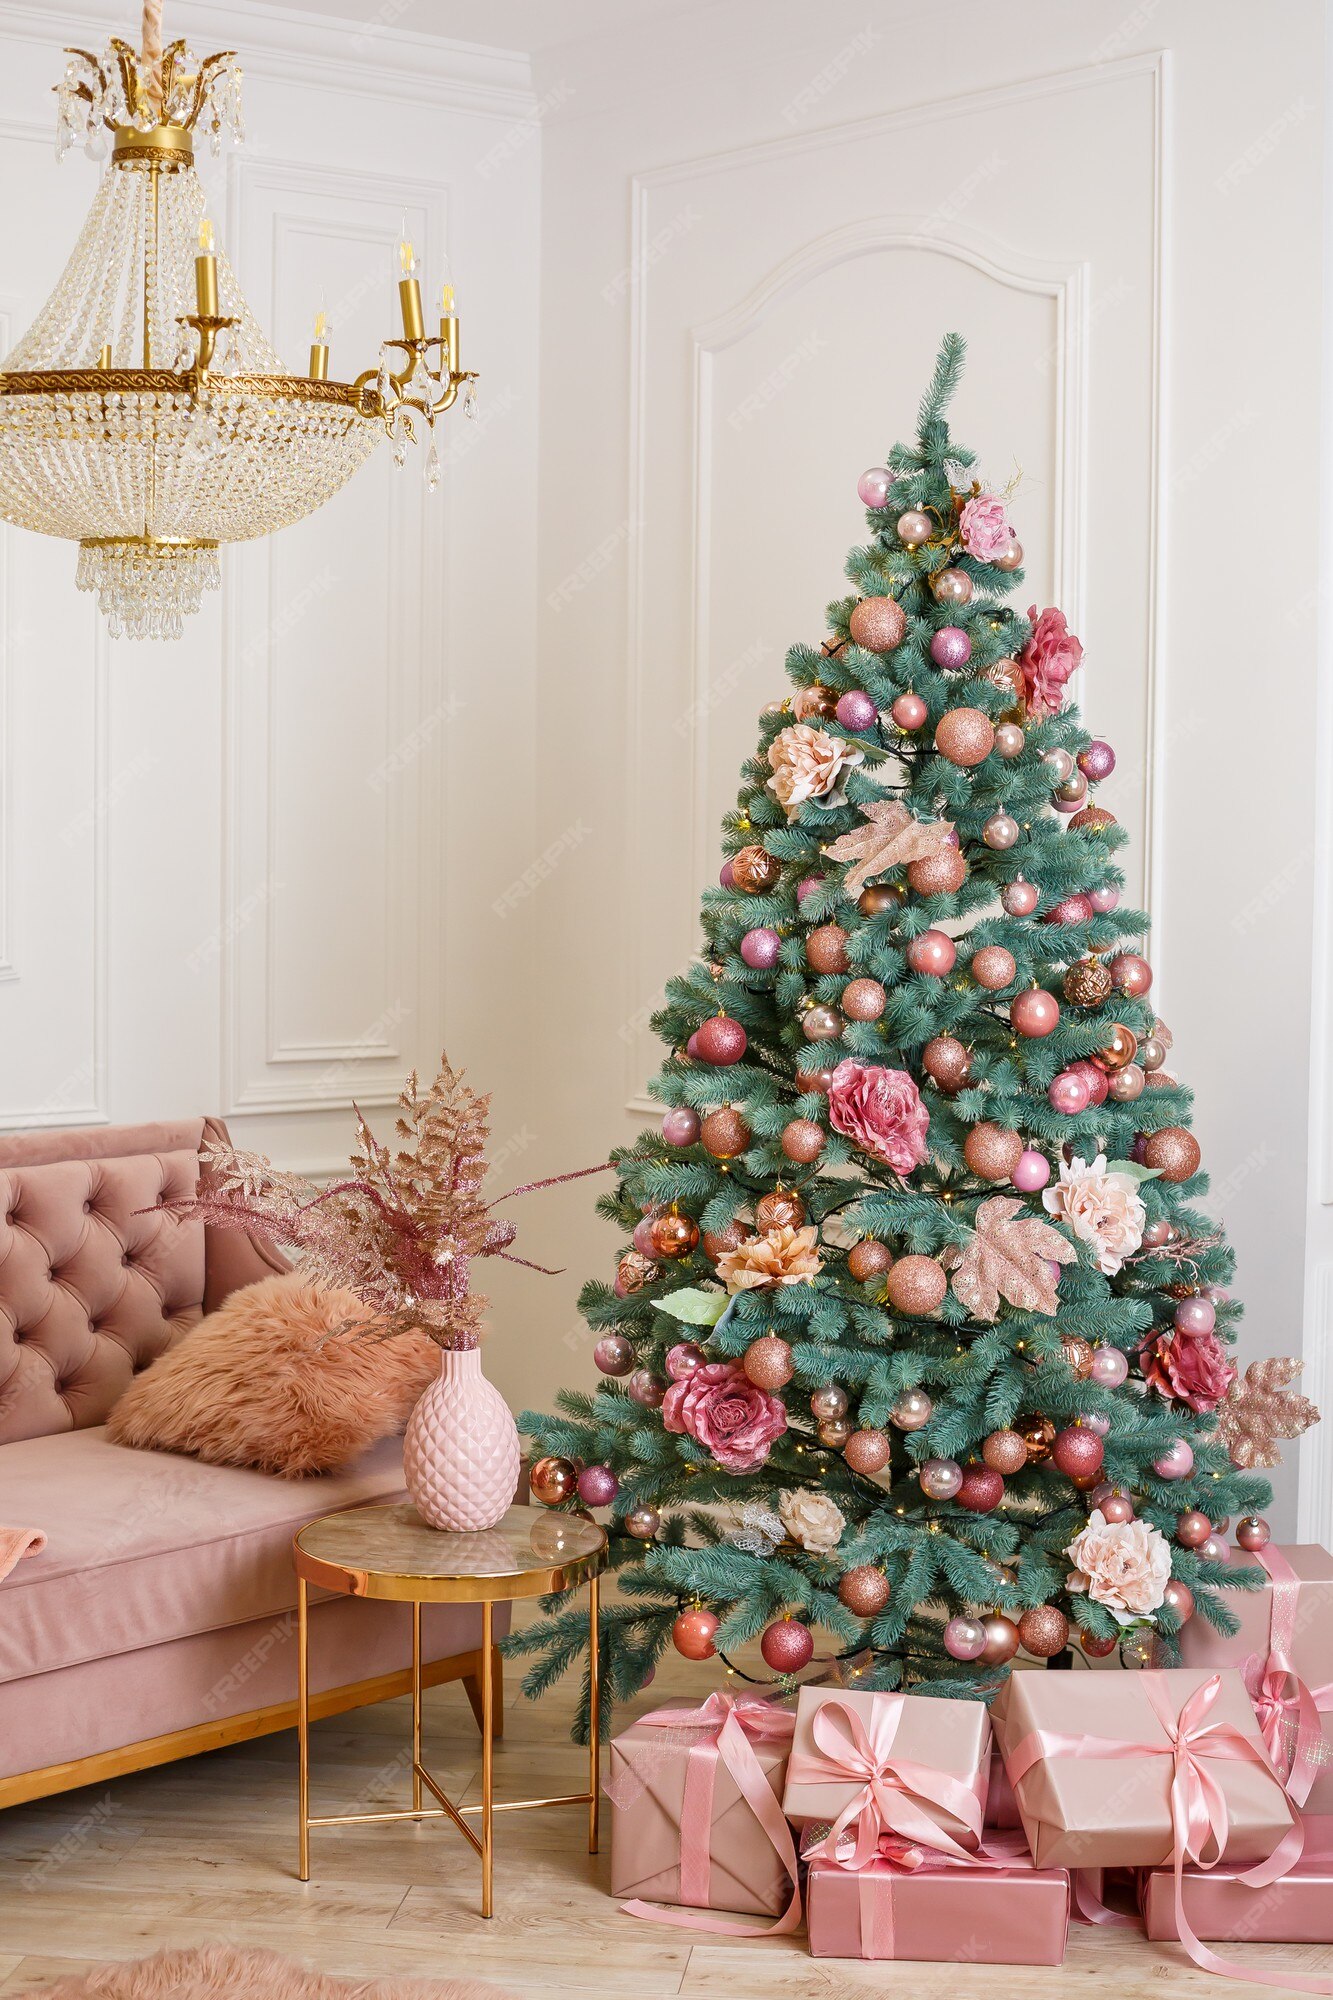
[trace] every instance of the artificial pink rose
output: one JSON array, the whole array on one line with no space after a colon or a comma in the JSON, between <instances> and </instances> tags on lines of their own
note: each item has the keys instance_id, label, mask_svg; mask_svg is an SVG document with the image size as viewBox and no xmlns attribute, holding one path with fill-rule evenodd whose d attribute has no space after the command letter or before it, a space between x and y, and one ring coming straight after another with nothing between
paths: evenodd
<instances>
[{"instance_id":1,"label":"artificial pink rose","mask_svg":"<svg viewBox=\"0 0 1333 2000\"><path fill-rule=\"evenodd\" d=\"M1033 605L1029 610L1031 629L1029 639L1017 658L1024 677L1027 713L1034 717L1058 713L1062 707L1064 686L1083 658L1083 648L1079 639L1070 632L1064 614L1053 607L1039 612Z\"/></svg>"},{"instance_id":2,"label":"artificial pink rose","mask_svg":"<svg viewBox=\"0 0 1333 2000\"><path fill-rule=\"evenodd\" d=\"M1092 1510L1086 1525L1065 1550L1075 1566L1066 1583L1071 1592L1087 1592L1091 1599L1107 1608L1120 1624L1130 1624L1148 1616L1161 1607L1171 1572L1170 1547L1156 1526L1137 1518L1126 1522L1108 1523L1100 1509Z\"/></svg>"},{"instance_id":3,"label":"artificial pink rose","mask_svg":"<svg viewBox=\"0 0 1333 2000\"><path fill-rule=\"evenodd\" d=\"M991 562L1008 551L1014 539L1013 530L1007 519L1003 500L997 495L984 492L973 497L962 508L959 519L960 538L966 551L978 561Z\"/></svg>"},{"instance_id":4,"label":"artificial pink rose","mask_svg":"<svg viewBox=\"0 0 1333 2000\"><path fill-rule=\"evenodd\" d=\"M1194 1335L1174 1330L1152 1334L1138 1348L1145 1379L1165 1397L1182 1402L1198 1413L1211 1412L1224 1399L1237 1373L1220 1338L1213 1332Z\"/></svg>"},{"instance_id":5,"label":"artificial pink rose","mask_svg":"<svg viewBox=\"0 0 1333 2000\"><path fill-rule=\"evenodd\" d=\"M667 1390L661 1409L666 1430L692 1435L725 1471L732 1474L749 1473L765 1462L772 1446L788 1427L784 1405L778 1396L767 1393L751 1382L739 1362L705 1363Z\"/></svg>"},{"instance_id":6,"label":"artificial pink rose","mask_svg":"<svg viewBox=\"0 0 1333 2000\"><path fill-rule=\"evenodd\" d=\"M1059 1180L1045 1191L1041 1200L1047 1213L1068 1224L1075 1237L1095 1250L1098 1269L1105 1275L1114 1275L1141 1244L1147 1214L1133 1177L1110 1169L1105 1155L1099 1153L1090 1165L1079 1156L1061 1162Z\"/></svg>"},{"instance_id":7,"label":"artificial pink rose","mask_svg":"<svg viewBox=\"0 0 1333 2000\"><path fill-rule=\"evenodd\" d=\"M907 1072L845 1059L835 1069L828 1095L830 1121L835 1129L851 1139L859 1149L887 1163L898 1175L906 1175L930 1156L926 1138L930 1118L914 1079Z\"/></svg>"}]
</instances>

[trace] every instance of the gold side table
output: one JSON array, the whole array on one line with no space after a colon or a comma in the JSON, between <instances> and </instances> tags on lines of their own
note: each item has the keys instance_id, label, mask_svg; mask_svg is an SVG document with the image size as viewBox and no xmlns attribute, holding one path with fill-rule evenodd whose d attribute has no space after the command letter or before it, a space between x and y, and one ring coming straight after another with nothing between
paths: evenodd
<instances>
[{"instance_id":1,"label":"gold side table","mask_svg":"<svg viewBox=\"0 0 1333 2000\"><path fill-rule=\"evenodd\" d=\"M598 1633L599 1577L609 1558L605 1531L586 1518L515 1507L491 1530L454 1534L429 1528L410 1504L363 1506L321 1518L303 1528L293 1542L298 1584L299 1876L309 1880L309 1836L311 1827L448 1817L482 1859L482 1917L493 1916L493 1829L495 1813L576 1804L588 1806L588 1852L598 1852L600 1755L599 1750ZM311 1817L309 1810L309 1592L312 1586L347 1595L412 1604L412 1806L399 1809ZM494 1692L491 1668L493 1604L573 1589L588 1583L591 1701L588 1791L559 1797L494 1802ZM482 1797L479 1805L455 1806L422 1764L422 1698L421 1615L423 1603L478 1603L483 1615L482 1726ZM480 1815L480 1840L467 1820ZM439 1803L423 1805L423 1787Z\"/></svg>"}]
</instances>

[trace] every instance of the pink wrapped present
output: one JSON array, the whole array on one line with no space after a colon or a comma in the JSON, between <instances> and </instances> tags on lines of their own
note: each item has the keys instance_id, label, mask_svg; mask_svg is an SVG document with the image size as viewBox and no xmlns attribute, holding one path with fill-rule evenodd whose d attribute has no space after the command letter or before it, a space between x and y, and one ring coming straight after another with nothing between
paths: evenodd
<instances>
[{"instance_id":1,"label":"pink wrapped present","mask_svg":"<svg viewBox=\"0 0 1333 2000\"><path fill-rule=\"evenodd\" d=\"M632 1899L623 1906L633 1915L695 1929L747 1937L794 1930L801 1920L795 1844L780 1805L794 1723L793 1714L763 1699L713 1692L700 1707L672 1702L642 1717L612 1741L606 1791L612 1805L612 1895ZM773 1925L729 1924L695 1913L716 1909L777 1917ZM686 1905L684 1909L658 1909L660 1903Z\"/></svg>"},{"instance_id":2,"label":"pink wrapped present","mask_svg":"<svg viewBox=\"0 0 1333 2000\"><path fill-rule=\"evenodd\" d=\"M1269 1546L1254 1557L1271 1579L1268 1590L1228 1589L1221 1594L1240 1622L1239 1632L1226 1638L1197 1615L1182 1630L1179 1642L1183 1663L1198 1667L1234 1666L1240 1670L1253 1699L1265 1743L1294 1804L1310 1816L1333 1816L1333 1555L1317 1545Z\"/></svg>"},{"instance_id":3,"label":"pink wrapped present","mask_svg":"<svg viewBox=\"0 0 1333 2000\"><path fill-rule=\"evenodd\" d=\"M811 1860L807 1883L807 1924L812 1956L1008 1964L1059 1964L1063 1961L1070 1906L1069 1874L1064 1869L1035 1869L1020 1834L989 1840L980 1852L965 1859L890 1841L861 1869L849 1869L828 1858Z\"/></svg>"},{"instance_id":4,"label":"pink wrapped present","mask_svg":"<svg viewBox=\"0 0 1333 2000\"><path fill-rule=\"evenodd\" d=\"M1008 1830L1021 1827L1022 1822L1014 1792L997 1745L992 1750L988 1791L985 1812L985 1824L988 1829Z\"/></svg>"},{"instance_id":5,"label":"pink wrapped present","mask_svg":"<svg viewBox=\"0 0 1333 2000\"><path fill-rule=\"evenodd\" d=\"M1239 1872L1224 1865L1210 1870L1184 1869L1181 1888L1183 1912L1195 1936L1206 1940L1240 1942L1333 1943L1333 1817L1305 1818L1305 1849L1300 1860L1279 1880L1263 1888L1250 1886ZM1175 1918L1173 1874L1167 1869L1140 1872L1139 1898L1148 1937L1157 1941L1179 1936Z\"/></svg>"},{"instance_id":6,"label":"pink wrapped present","mask_svg":"<svg viewBox=\"0 0 1333 2000\"><path fill-rule=\"evenodd\" d=\"M859 1867L877 1852L880 1836L888 1831L910 1842L958 1855L974 1850L980 1842L990 1764L990 1725L985 1706L978 1702L802 1686L799 1690L795 1732L783 1803L786 1816L798 1824L829 1823L831 1831L818 1851L831 1858L845 1850L844 1834L851 1833L850 1865Z\"/></svg>"}]
</instances>

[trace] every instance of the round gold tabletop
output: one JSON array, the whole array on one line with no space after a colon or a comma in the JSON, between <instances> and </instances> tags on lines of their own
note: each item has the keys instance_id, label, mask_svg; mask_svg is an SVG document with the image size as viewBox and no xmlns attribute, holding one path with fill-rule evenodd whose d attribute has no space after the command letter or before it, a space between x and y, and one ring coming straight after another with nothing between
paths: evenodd
<instances>
[{"instance_id":1,"label":"round gold tabletop","mask_svg":"<svg viewBox=\"0 0 1333 2000\"><path fill-rule=\"evenodd\" d=\"M455 1533L429 1528L410 1503L358 1507L323 1517L305 1526L294 1539L295 1570L309 1583L338 1593L369 1598L428 1603L504 1601L563 1591L587 1582L607 1565L608 1547L605 1530L583 1517L516 1506L491 1530Z\"/></svg>"}]
</instances>

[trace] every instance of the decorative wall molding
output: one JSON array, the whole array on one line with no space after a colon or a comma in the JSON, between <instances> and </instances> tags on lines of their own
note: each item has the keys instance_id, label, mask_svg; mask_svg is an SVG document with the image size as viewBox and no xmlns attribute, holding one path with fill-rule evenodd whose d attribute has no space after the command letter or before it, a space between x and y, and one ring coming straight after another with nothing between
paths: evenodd
<instances>
[{"instance_id":1,"label":"decorative wall molding","mask_svg":"<svg viewBox=\"0 0 1333 2000\"><path fill-rule=\"evenodd\" d=\"M1305 1434L1299 1446L1298 1539L1333 1547L1333 1456L1324 1433L1333 1405L1333 1263L1325 1262L1315 1265L1309 1276L1303 1347L1304 1368L1298 1387L1325 1415L1325 1422Z\"/></svg>"}]
</instances>

